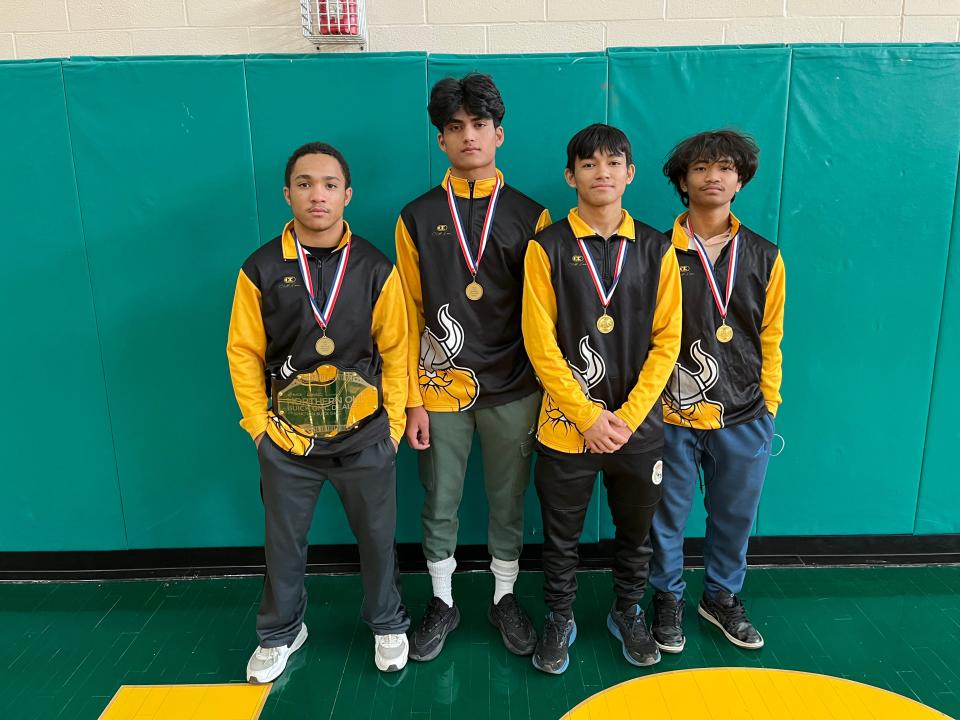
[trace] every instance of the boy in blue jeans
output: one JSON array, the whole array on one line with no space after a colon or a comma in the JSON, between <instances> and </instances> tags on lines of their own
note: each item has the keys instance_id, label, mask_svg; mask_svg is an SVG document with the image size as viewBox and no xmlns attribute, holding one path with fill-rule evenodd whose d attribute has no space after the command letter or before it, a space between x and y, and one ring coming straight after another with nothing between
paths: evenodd
<instances>
[{"instance_id":1,"label":"boy in blue jeans","mask_svg":"<svg viewBox=\"0 0 960 720\"><path fill-rule=\"evenodd\" d=\"M704 554L705 584L697 612L720 630L731 643L745 649L760 649L765 641L748 618L740 598L746 572L747 541L753 526L767 466L780 396L785 282L784 266L778 248L742 224L729 210L737 192L752 179L758 166L758 148L750 137L728 130L699 133L675 146L663 169L688 210L677 218L670 232L681 270L683 301L683 327L680 356L664 392L665 437L662 499L652 523L651 540L654 551L649 582L655 589L652 634L661 651L677 654L683 650L683 536L701 469L707 520Z\"/></svg>"}]
</instances>

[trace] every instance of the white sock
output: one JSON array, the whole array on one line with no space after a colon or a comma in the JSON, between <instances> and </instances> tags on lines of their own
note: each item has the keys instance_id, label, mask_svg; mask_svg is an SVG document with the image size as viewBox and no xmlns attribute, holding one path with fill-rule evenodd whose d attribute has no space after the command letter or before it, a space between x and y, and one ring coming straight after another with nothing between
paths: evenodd
<instances>
[{"instance_id":1,"label":"white sock","mask_svg":"<svg viewBox=\"0 0 960 720\"><path fill-rule=\"evenodd\" d=\"M450 607L453 607L452 588L452 576L457 565L455 558L452 556L438 562L427 561L427 567L432 581L433 595L439 598Z\"/></svg>"},{"instance_id":2,"label":"white sock","mask_svg":"<svg viewBox=\"0 0 960 720\"><path fill-rule=\"evenodd\" d=\"M514 585L519 573L519 564L518 560L508 561L492 558L490 568L495 578L494 604L496 604L507 594L513 593Z\"/></svg>"}]
</instances>

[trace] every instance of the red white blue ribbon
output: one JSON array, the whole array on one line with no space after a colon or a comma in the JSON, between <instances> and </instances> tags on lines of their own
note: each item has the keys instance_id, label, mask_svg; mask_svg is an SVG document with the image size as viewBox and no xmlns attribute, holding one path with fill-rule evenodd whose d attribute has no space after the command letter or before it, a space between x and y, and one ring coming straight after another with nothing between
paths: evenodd
<instances>
[{"instance_id":1,"label":"red white blue ribbon","mask_svg":"<svg viewBox=\"0 0 960 720\"><path fill-rule=\"evenodd\" d=\"M725 321L736 278L738 262L738 249L739 231L731 241L728 261L727 278L725 292L721 294L713 265L700 238L694 233L688 217L686 224L686 228L689 238L694 242L696 250L700 258L717 307L722 319Z\"/></svg>"},{"instance_id":2,"label":"red white blue ribbon","mask_svg":"<svg viewBox=\"0 0 960 720\"><path fill-rule=\"evenodd\" d=\"M461 249L469 271L473 277L476 277L492 226L494 216L497 203L502 186L502 182L498 174L488 205L483 225L476 260L474 258L456 206L452 177L448 177L447 188L447 199L455 230Z\"/></svg>"},{"instance_id":3,"label":"red white blue ribbon","mask_svg":"<svg viewBox=\"0 0 960 720\"><path fill-rule=\"evenodd\" d=\"M325 333L338 298L343 283L351 248L351 243L349 240L342 250L331 290L322 311L317 304L311 275L307 258L307 253L297 238L296 232L292 231L297 250L298 260L311 308L317 323ZM322 276L319 281L322 283Z\"/></svg>"},{"instance_id":4,"label":"red white blue ribbon","mask_svg":"<svg viewBox=\"0 0 960 720\"><path fill-rule=\"evenodd\" d=\"M611 286L608 290L604 285L595 261L583 239L576 238L598 295L605 310L610 304L621 275L627 252L628 240L625 236L620 242Z\"/></svg>"}]
</instances>

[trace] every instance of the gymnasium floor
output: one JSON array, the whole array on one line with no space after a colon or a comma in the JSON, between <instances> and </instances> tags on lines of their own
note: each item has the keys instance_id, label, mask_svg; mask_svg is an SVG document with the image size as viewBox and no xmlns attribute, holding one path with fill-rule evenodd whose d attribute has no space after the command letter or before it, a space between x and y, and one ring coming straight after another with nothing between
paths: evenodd
<instances>
[{"instance_id":1,"label":"gymnasium floor","mask_svg":"<svg viewBox=\"0 0 960 720\"><path fill-rule=\"evenodd\" d=\"M686 621L687 650L646 671L627 665L603 623L611 600L609 572L582 572L576 614L579 630L569 670L559 678L535 672L528 659L509 655L485 617L493 580L487 573L457 574L453 588L464 618L439 659L425 664L410 663L401 674L382 675L372 665L372 637L358 619L359 580L352 576L309 576L308 640L273 687L260 717L269 720L300 718L495 718L554 719L606 687L655 672L715 666L782 668L838 676L890 690L952 716L960 716L960 566L751 569L745 596L752 616L768 643L759 653L737 650L695 615L701 575L691 571ZM0 674L0 719L97 718L121 685L201 684L241 682L246 661L255 644L253 625L261 584L260 577L179 581L130 581L74 583L0 584L0 655L5 666ZM544 610L540 596L540 573L522 573L517 593L539 627ZM427 575L404 575L403 592L416 620L430 592Z\"/></svg>"}]
</instances>

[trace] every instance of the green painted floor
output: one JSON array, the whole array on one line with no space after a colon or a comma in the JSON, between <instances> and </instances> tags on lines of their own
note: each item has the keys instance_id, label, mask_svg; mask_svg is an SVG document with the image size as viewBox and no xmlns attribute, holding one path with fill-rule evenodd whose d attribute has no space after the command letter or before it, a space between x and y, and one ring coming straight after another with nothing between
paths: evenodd
<instances>
[{"instance_id":1,"label":"green painted floor","mask_svg":"<svg viewBox=\"0 0 960 720\"><path fill-rule=\"evenodd\" d=\"M299 718L556 718L585 698L609 686L649 672L711 666L743 666L784 668L834 675L892 690L953 716L960 716L960 566L943 567L751 569L744 598L768 645L758 653L737 650L689 610L686 617L687 650L646 671L629 666L603 624L612 598L608 572L582 572L576 612L579 633L568 672L557 678L533 670L528 659L509 655L485 617L493 580L487 572L455 575L454 593L464 618L440 657L431 663L410 665L400 674L382 675L373 667L371 635L358 619L359 579L350 575L308 577L310 638L274 687L261 718L272 720ZM0 584L0 719L96 718L121 684L223 683L240 681L255 640L254 621L261 583L260 578L39 584ZM543 613L539 573L522 573L517 593L539 627ZM427 575L404 575L403 592L416 620L430 594ZM695 606L702 575L691 571L687 607Z\"/></svg>"}]
</instances>

